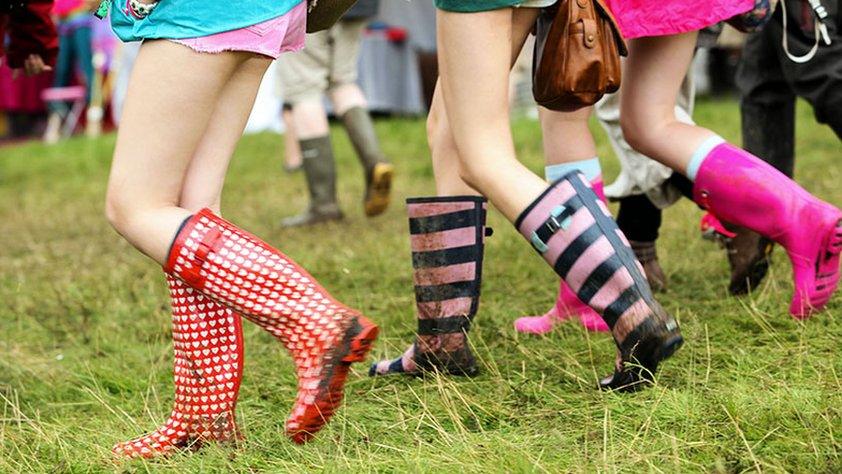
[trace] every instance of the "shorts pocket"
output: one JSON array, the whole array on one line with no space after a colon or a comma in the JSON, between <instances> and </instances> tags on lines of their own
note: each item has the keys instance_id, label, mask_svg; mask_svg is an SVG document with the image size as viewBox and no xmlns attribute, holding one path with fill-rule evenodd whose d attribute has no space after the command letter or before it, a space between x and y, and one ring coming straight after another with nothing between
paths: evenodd
<instances>
[{"instance_id":1,"label":"shorts pocket","mask_svg":"<svg viewBox=\"0 0 842 474\"><path fill-rule=\"evenodd\" d=\"M273 25L271 21L266 21L257 24L246 27L245 29L257 35L262 37L266 35L271 29Z\"/></svg>"}]
</instances>

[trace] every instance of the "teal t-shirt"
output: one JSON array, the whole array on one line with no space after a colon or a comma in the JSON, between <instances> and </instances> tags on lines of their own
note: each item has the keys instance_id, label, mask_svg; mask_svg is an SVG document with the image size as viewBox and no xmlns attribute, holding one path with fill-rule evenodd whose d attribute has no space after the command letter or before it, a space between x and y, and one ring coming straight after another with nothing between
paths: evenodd
<instances>
[{"instance_id":1,"label":"teal t-shirt","mask_svg":"<svg viewBox=\"0 0 842 474\"><path fill-rule=\"evenodd\" d=\"M199 37L242 28L263 22L285 14L305 0L161 0L157 7L145 19L137 19L130 13L127 0L114 0L111 10L111 25L116 35L123 41L137 41L156 38L179 39Z\"/></svg>"},{"instance_id":2,"label":"teal t-shirt","mask_svg":"<svg viewBox=\"0 0 842 474\"><path fill-rule=\"evenodd\" d=\"M524 0L435 0L436 7L442 10L455 12L470 13L489 11L516 6L524 2Z\"/></svg>"}]
</instances>

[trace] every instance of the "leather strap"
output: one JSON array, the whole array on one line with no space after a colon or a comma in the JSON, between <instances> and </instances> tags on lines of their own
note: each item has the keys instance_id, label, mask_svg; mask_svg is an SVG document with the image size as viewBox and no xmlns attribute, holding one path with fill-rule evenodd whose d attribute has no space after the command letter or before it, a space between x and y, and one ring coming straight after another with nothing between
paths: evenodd
<instances>
[{"instance_id":1,"label":"leather strap","mask_svg":"<svg viewBox=\"0 0 842 474\"><path fill-rule=\"evenodd\" d=\"M200 289L204 287L205 277L201 272L204 265L207 261L209 255L213 252L217 252L222 246L224 239L222 234L216 227L208 231L199 243L198 247L194 253L191 267L185 269L181 277L190 285L195 288Z\"/></svg>"}]
</instances>

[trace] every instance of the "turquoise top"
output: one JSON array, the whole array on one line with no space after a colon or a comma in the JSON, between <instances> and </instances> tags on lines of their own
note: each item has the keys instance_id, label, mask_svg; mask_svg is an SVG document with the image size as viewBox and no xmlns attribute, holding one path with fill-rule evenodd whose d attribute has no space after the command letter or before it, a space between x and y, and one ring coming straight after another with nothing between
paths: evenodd
<instances>
[{"instance_id":1,"label":"turquoise top","mask_svg":"<svg viewBox=\"0 0 842 474\"><path fill-rule=\"evenodd\" d=\"M161 0L157 7L145 19L137 19L129 12L128 0L114 0L111 10L111 24L116 35L123 41L137 41L156 38L177 39L200 37L251 26L284 15L304 0Z\"/></svg>"}]
</instances>

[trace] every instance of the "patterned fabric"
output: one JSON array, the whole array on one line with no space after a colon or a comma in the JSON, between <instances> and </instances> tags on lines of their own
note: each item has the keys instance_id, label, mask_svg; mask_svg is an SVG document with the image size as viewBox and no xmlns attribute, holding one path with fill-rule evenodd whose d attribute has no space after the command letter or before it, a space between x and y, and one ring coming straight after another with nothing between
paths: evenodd
<instances>
[{"instance_id":1,"label":"patterned fabric","mask_svg":"<svg viewBox=\"0 0 842 474\"><path fill-rule=\"evenodd\" d=\"M478 372L474 357L467 342L467 334L479 305L487 207L487 200L473 196L413 198L407 200L418 323L417 341L399 359L382 361L371 366L370 375L384 375L392 373L412 373L435 370L455 375L474 375Z\"/></svg>"},{"instance_id":2,"label":"patterned fabric","mask_svg":"<svg viewBox=\"0 0 842 474\"><path fill-rule=\"evenodd\" d=\"M608 388L635 388L642 379L650 379L660 361L670 355L682 342L677 323L655 301L640 264L604 204L581 173L574 171L554 183L520 215L515 224L520 231L580 299L599 313L610 328L620 353L619 365ZM635 361L637 368L626 368L625 362Z\"/></svg>"},{"instance_id":3,"label":"patterned fabric","mask_svg":"<svg viewBox=\"0 0 842 474\"><path fill-rule=\"evenodd\" d=\"M16 69L23 67L25 59L31 54L39 54L46 64L54 65L58 51L58 39L56 29L51 17L52 0L31 0L27 2L3 2L0 7L0 57L7 56L3 61L8 63L9 67Z\"/></svg>"},{"instance_id":4,"label":"patterned fabric","mask_svg":"<svg viewBox=\"0 0 842 474\"><path fill-rule=\"evenodd\" d=\"M842 211L834 206L818 199L775 168L734 145L723 143L712 150L699 168L694 189L694 200L724 221L748 228L785 247L792 263L794 286L794 293L789 312L798 319L806 318L824 307L836 290L840 279L839 267L842 248Z\"/></svg>"},{"instance_id":5,"label":"patterned fabric","mask_svg":"<svg viewBox=\"0 0 842 474\"><path fill-rule=\"evenodd\" d=\"M728 24L740 31L748 33L758 31L769 22L773 13L773 9L770 0L755 0L753 8L745 13L738 15L728 20Z\"/></svg>"},{"instance_id":6,"label":"patterned fabric","mask_svg":"<svg viewBox=\"0 0 842 474\"><path fill-rule=\"evenodd\" d=\"M683 0L606 0L607 4L617 21L623 35L627 39L655 36L672 35L699 30L751 10L754 6L755 0L697 0L693 1Z\"/></svg>"},{"instance_id":7,"label":"patterned fabric","mask_svg":"<svg viewBox=\"0 0 842 474\"><path fill-rule=\"evenodd\" d=\"M298 443L306 442L326 424L342 401L344 385L351 363L363 360L377 335L378 328L356 311L338 302L307 272L286 256L263 241L204 209L187 220L175 240L166 267L168 271L205 295L237 311L272 334L282 342L294 359L298 377L298 396L286 424L287 435Z\"/></svg>"},{"instance_id":8,"label":"patterned fabric","mask_svg":"<svg viewBox=\"0 0 842 474\"><path fill-rule=\"evenodd\" d=\"M167 454L174 450L195 446L206 441L232 442L240 437L235 422L235 410L242 374L243 349L241 320L239 315L207 298L172 276L167 275L171 298L173 327L175 403L169 419L153 433L114 446L113 451L118 456L150 458L159 455Z\"/></svg>"}]
</instances>

